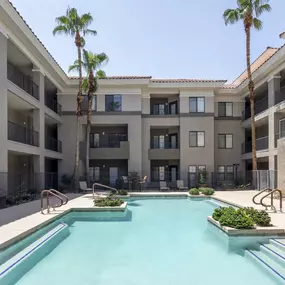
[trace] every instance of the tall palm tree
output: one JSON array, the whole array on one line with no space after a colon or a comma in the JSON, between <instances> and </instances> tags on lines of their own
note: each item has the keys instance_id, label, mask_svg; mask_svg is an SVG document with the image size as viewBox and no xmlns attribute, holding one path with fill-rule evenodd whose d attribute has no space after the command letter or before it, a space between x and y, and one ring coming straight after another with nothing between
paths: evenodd
<instances>
[{"instance_id":1,"label":"tall palm tree","mask_svg":"<svg viewBox=\"0 0 285 285\"><path fill-rule=\"evenodd\" d=\"M77 46L77 55L79 67L78 69L79 73L79 82L77 98L77 107L76 111L77 119L77 126L76 149L75 160L74 171L73 175L74 183L77 187L78 181L78 177L79 155L79 142L80 126L81 108L81 104L83 100L82 91L82 70L81 61L82 63L81 54L81 49L85 42L83 36L88 35L96 35L97 32L88 28L92 22L93 18L91 14L87 13L80 16L77 12L77 9L68 7L65 15L56 18L56 26L53 30L53 35L64 34L69 36L74 37L76 48Z\"/></svg>"},{"instance_id":2,"label":"tall palm tree","mask_svg":"<svg viewBox=\"0 0 285 285\"><path fill-rule=\"evenodd\" d=\"M83 81L82 86L83 90L88 93L88 107L87 116L86 139L86 159L85 163L86 177L87 182L89 182L89 177L88 173L89 163L90 139L90 135L92 112L92 99L94 94L98 89L98 79L107 77L104 71L100 69L100 68L109 61L108 56L104 53L97 54L87 51L83 48L83 59L81 63L77 60L75 61L73 65L69 67L69 71L75 70L79 70L81 64L87 75L87 76Z\"/></svg>"},{"instance_id":3,"label":"tall palm tree","mask_svg":"<svg viewBox=\"0 0 285 285\"><path fill-rule=\"evenodd\" d=\"M269 0L237 0L237 8L233 9L228 9L224 11L223 17L226 25L230 24L234 24L241 20L243 24L245 30L246 38L246 58L248 81L248 86L250 97L251 122L252 142L252 170L257 170L256 144L256 134L254 116L254 83L252 79L251 65L250 52L251 28L255 28L257 30L261 30L263 25L262 21L259 18L262 13L267 11L271 11L271 6L268 4Z\"/></svg>"}]
</instances>

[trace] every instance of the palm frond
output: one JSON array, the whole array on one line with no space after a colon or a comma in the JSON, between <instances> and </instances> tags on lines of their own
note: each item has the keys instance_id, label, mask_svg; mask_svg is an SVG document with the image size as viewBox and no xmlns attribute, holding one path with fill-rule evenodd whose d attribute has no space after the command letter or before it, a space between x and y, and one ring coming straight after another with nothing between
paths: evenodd
<instances>
[{"instance_id":1,"label":"palm frond","mask_svg":"<svg viewBox=\"0 0 285 285\"><path fill-rule=\"evenodd\" d=\"M67 15L68 17L74 24L78 22L78 21L79 15L78 17L77 9L75 8L68 8Z\"/></svg>"},{"instance_id":2,"label":"palm frond","mask_svg":"<svg viewBox=\"0 0 285 285\"><path fill-rule=\"evenodd\" d=\"M84 78L82 82L82 88L84 92L87 92L88 88L88 79L86 78Z\"/></svg>"},{"instance_id":3,"label":"palm frond","mask_svg":"<svg viewBox=\"0 0 285 285\"><path fill-rule=\"evenodd\" d=\"M77 71L79 70L79 60L75 60L73 64L70 66L69 67L68 72L76 70L74 71Z\"/></svg>"},{"instance_id":4,"label":"palm frond","mask_svg":"<svg viewBox=\"0 0 285 285\"><path fill-rule=\"evenodd\" d=\"M82 49L84 47L86 43L84 37L81 37L80 39Z\"/></svg>"},{"instance_id":5,"label":"palm frond","mask_svg":"<svg viewBox=\"0 0 285 285\"><path fill-rule=\"evenodd\" d=\"M59 25L54 28L52 34L53 32L53 35L59 34L63 34L70 35L70 31L66 26L62 25Z\"/></svg>"},{"instance_id":6,"label":"palm frond","mask_svg":"<svg viewBox=\"0 0 285 285\"><path fill-rule=\"evenodd\" d=\"M83 31L84 36L85 35L89 35L96 36L97 35L97 31L96 30L86 29Z\"/></svg>"},{"instance_id":7,"label":"palm frond","mask_svg":"<svg viewBox=\"0 0 285 285\"><path fill-rule=\"evenodd\" d=\"M96 78L101 79L106 78L106 73L102 70L98 70L96 73Z\"/></svg>"},{"instance_id":8,"label":"palm frond","mask_svg":"<svg viewBox=\"0 0 285 285\"><path fill-rule=\"evenodd\" d=\"M57 16L55 20L58 25L63 25L68 26L70 23L69 19L67 18L69 17L63 16L59 16L58 18Z\"/></svg>"},{"instance_id":9,"label":"palm frond","mask_svg":"<svg viewBox=\"0 0 285 285\"><path fill-rule=\"evenodd\" d=\"M253 21L253 25L255 29L260 30L262 29L263 25L262 21L257 18L254 18Z\"/></svg>"},{"instance_id":10,"label":"palm frond","mask_svg":"<svg viewBox=\"0 0 285 285\"><path fill-rule=\"evenodd\" d=\"M82 29L86 28L92 23L93 19L92 15L89 13L85 13L87 14L83 14L80 18L81 26L82 24Z\"/></svg>"},{"instance_id":11,"label":"palm frond","mask_svg":"<svg viewBox=\"0 0 285 285\"><path fill-rule=\"evenodd\" d=\"M255 11L256 17L258 17L265 12L270 12L271 10L271 6L268 4L265 4L255 7Z\"/></svg>"},{"instance_id":12,"label":"palm frond","mask_svg":"<svg viewBox=\"0 0 285 285\"><path fill-rule=\"evenodd\" d=\"M101 54L97 54L95 55L99 64L107 64L109 60L108 56L104 53L99 53Z\"/></svg>"},{"instance_id":13,"label":"palm frond","mask_svg":"<svg viewBox=\"0 0 285 285\"><path fill-rule=\"evenodd\" d=\"M239 21L241 17L240 14L240 9L229 9L225 10L225 11L223 15L224 21L226 25L231 24L233 24Z\"/></svg>"}]
</instances>

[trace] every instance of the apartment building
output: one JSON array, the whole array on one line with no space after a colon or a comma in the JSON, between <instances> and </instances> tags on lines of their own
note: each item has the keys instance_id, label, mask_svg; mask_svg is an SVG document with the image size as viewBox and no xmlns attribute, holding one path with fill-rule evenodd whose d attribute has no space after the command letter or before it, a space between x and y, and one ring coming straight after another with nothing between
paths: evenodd
<instances>
[{"instance_id":1,"label":"apartment building","mask_svg":"<svg viewBox=\"0 0 285 285\"><path fill-rule=\"evenodd\" d=\"M244 172L251 169L251 147L250 116L246 73L244 72L231 84L226 84L226 80L192 79L156 79L149 76L113 76L99 81L99 89L93 99L93 109L90 139L90 153L89 168L85 170L86 146L86 117L87 101L82 102L83 115L80 119L80 159L79 172L82 179L87 171L92 180L107 184L115 184L117 179L131 172L137 172L140 177L146 176L150 187L159 181L168 181L170 185L180 179L189 187L195 184L198 171L204 169L208 172L208 182L231 181L235 179L238 172ZM12 194L22 189L33 188L57 187L63 174L72 174L74 168L76 141L76 97L78 85L78 78L68 77L9 1L4 1L0 7L0 91L2 98L0 109L1 118L0 125L0 187L4 196ZM285 188L283 169L285 158L285 119L285 92L283 87L285 83L285 46L279 49L269 48L251 65L256 88L255 118L257 129L257 153L259 169L279 171L279 186Z\"/></svg>"}]
</instances>

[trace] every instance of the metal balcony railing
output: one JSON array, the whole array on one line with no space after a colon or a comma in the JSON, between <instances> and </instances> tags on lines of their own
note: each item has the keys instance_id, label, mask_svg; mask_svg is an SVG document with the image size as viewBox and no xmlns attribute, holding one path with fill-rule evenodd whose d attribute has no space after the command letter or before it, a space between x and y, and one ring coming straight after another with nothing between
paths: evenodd
<instances>
[{"instance_id":1,"label":"metal balcony railing","mask_svg":"<svg viewBox=\"0 0 285 285\"><path fill-rule=\"evenodd\" d=\"M10 140L38 147L39 145L39 133L35 131L22 126L10 121L8 121L8 140Z\"/></svg>"},{"instance_id":2,"label":"metal balcony railing","mask_svg":"<svg viewBox=\"0 0 285 285\"><path fill-rule=\"evenodd\" d=\"M30 77L24 74L17 68L12 64L9 62L7 62L7 76L8 80L9 80L28 93L38 100L39 100L39 89L38 85L36 85Z\"/></svg>"},{"instance_id":3,"label":"metal balcony railing","mask_svg":"<svg viewBox=\"0 0 285 285\"><path fill-rule=\"evenodd\" d=\"M268 149L268 136L267 136L265 137L264 137L256 139L256 149L257 151L261 150L265 150ZM251 153L252 151L252 141L250 141L242 144L242 152L243 154L247 153Z\"/></svg>"},{"instance_id":4,"label":"metal balcony railing","mask_svg":"<svg viewBox=\"0 0 285 285\"><path fill-rule=\"evenodd\" d=\"M120 142L124 141L128 141L128 139L127 134L124 134L110 135L105 138L104 137L104 141L100 140L98 141L94 141L93 138L93 134L90 134L90 148L120 148Z\"/></svg>"},{"instance_id":5,"label":"metal balcony railing","mask_svg":"<svg viewBox=\"0 0 285 285\"><path fill-rule=\"evenodd\" d=\"M161 143L154 141L152 141L150 145L150 148L153 149L179 149L179 145L178 142L161 142Z\"/></svg>"},{"instance_id":6,"label":"metal balcony railing","mask_svg":"<svg viewBox=\"0 0 285 285\"><path fill-rule=\"evenodd\" d=\"M151 111L150 114L153 115L163 116L166 115L177 115L178 113L178 112L177 108L173 109L170 109L172 108L168 106L164 106L166 107L162 109L151 107Z\"/></svg>"},{"instance_id":7,"label":"metal balcony railing","mask_svg":"<svg viewBox=\"0 0 285 285\"><path fill-rule=\"evenodd\" d=\"M58 140L55 138L50 137L46 137L45 142L45 147L46 149L62 153L62 141Z\"/></svg>"},{"instance_id":8,"label":"metal balcony railing","mask_svg":"<svg viewBox=\"0 0 285 285\"><path fill-rule=\"evenodd\" d=\"M62 115L62 108L61 104L58 103L54 98L46 96L45 101L45 105L59 115Z\"/></svg>"},{"instance_id":9,"label":"metal balcony railing","mask_svg":"<svg viewBox=\"0 0 285 285\"><path fill-rule=\"evenodd\" d=\"M267 97L255 102L254 106L255 114L256 115L268 109L268 99ZM242 119L243 121L249 119L251 117L251 113L250 108L251 107L247 108L242 112Z\"/></svg>"}]
</instances>

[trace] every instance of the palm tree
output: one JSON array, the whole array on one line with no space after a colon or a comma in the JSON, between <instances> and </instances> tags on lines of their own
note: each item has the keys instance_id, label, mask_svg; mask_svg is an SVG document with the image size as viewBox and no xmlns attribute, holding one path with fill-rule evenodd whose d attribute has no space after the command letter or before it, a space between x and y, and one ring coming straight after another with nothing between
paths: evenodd
<instances>
[{"instance_id":1,"label":"palm tree","mask_svg":"<svg viewBox=\"0 0 285 285\"><path fill-rule=\"evenodd\" d=\"M60 34L64 34L69 36L74 37L77 50L77 55L79 67L78 69L79 73L79 84L77 98L77 107L76 111L77 119L77 126L76 149L75 160L74 171L73 175L74 183L77 187L78 181L78 176L79 154L79 142L80 126L81 108L81 104L83 100L82 91L82 70L81 61L82 63L81 54L81 49L84 45L85 42L83 36L88 35L96 35L97 32L88 28L92 22L94 17L89 13L79 16L76 8L70 8L68 7L65 15L56 18L56 26L53 31L53 35Z\"/></svg>"},{"instance_id":2,"label":"palm tree","mask_svg":"<svg viewBox=\"0 0 285 285\"><path fill-rule=\"evenodd\" d=\"M228 9L224 11L223 17L226 25L230 24L234 24L240 20L243 21L246 37L246 58L248 81L248 86L250 97L251 122L252 142L252 170L255 171L257 170L256 143L256 134L254 116L254 84L252 78L251 66L250 51L251 28L253 27L257 30L261 30L263 25L262 21L259 18L262 13L266 11L271 11L271 6L268 4L269 0L237 0L238 7L234 9Z\"/></svg>"},{"instance_id":3,"label":"palm tree","mask_svg":"<svg viewBox=\"0 0 285 285\"><path fill-rule=\"evenodd\" d=\"M89 183L88 167L89 169L89 161L90 139L91 120L92 116L92 99L94 94L98 88L98 79L107 77L104 71L100 69L100 68L109 61L108 56L104 53L97 54L87 51L83 48L83 60L80 65L78 60L75 61L73 65L69 67L69 71L75 70L79 70L81 64L87 75L87 76L83 81L82 86L83 90L88 93L88 106L87 117L86 140L86 163L85 161L86 179Z\"/></svg>"}]
</instances>

